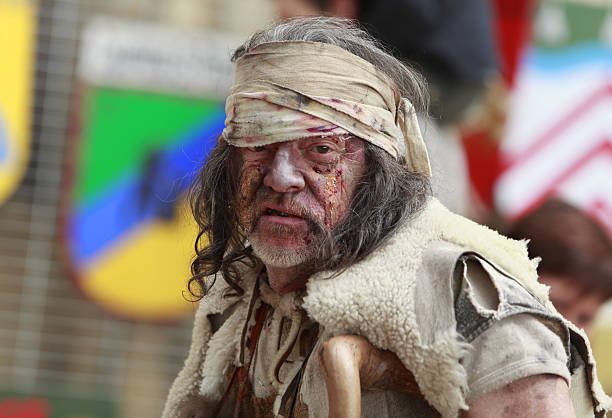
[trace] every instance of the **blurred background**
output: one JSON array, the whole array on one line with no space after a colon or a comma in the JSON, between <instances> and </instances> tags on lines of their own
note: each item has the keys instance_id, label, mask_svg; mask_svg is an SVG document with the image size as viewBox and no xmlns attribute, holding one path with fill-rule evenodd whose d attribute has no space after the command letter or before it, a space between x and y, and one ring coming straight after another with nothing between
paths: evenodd
<instances>
[{"instance_id":1,"label":"blurred background","mask_svg":"<svg viewBox=\"0 0 612 418\"><path fill-rule=\"evenodd\" d=\"M133 0L0 0L0 418L159 417L168 388L187 354L195 305L184 294L196 232L185 200L185 191L224 125L224 98L233 79L230 52L255 30L280 17L330 15L359 19L369 31L382 40L396 55L426 74L432 97L430 116L420 118L433 164L435 194L451 209L520 239L531 238L530 253L544 258L541 279L552 286L553 303L591 335L601 380L608 393L612 392L612 311L608 302L612 291L612 5L602 0Z\"/></svg>"}]
</instances>

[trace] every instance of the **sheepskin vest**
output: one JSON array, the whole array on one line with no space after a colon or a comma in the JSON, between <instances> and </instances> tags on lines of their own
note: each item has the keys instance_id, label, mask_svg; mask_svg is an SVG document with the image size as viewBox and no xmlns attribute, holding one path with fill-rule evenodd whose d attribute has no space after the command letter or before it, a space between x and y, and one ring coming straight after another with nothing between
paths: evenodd
<instances>
[{"instance_id":1,"label":"sheepskin vest","mask_svg":"<svg viewBox=\"0 0 612 418\"><path fill-rule=\"evenodd\" d=\"M321 342L334 335L349 334L362 335L378 348L393 351L413 375L427 403L443 417L455 417L461 409L466 409L467 376L460 361L467 347L466 339L458 333L451 281L457 260L465 253L475 252L522 285L550 315L560 317L548 298L548 288L537 282L537 260L528 259L526 243L508 239L489 229L450 212L432 197L416 216L401 227L387 242L361 262L357 263L330 279L334 272L320 272L309 279L304 296L285 295L275 304L288 312L300 306L322 329L317 345L304 371L299 393L311 417L327 416L327 398L324 381L315 353ZM195 318L192 342L188 357L170 391L163 414L163 418L176 418L180 410L181 402L191 395L199 394L213 401L221 399L227 383L227 375L234 366L240 366L241 340L250 312L253 308L256 270L245 270L240 280L246 294L235 297L225 297L225 288L219 280L201 303ZM595 368L587 338L581 330L560 319L566 326L574 349L579 350L586 366L586 376L581 383L593 400L572 400L586 405L601 417L611 404L596 378ZM290 382L288 380L279 390L273 412L278 413L281 400ZM213 325L222 316L222 327Z\"/></svg>"}]
</instances>

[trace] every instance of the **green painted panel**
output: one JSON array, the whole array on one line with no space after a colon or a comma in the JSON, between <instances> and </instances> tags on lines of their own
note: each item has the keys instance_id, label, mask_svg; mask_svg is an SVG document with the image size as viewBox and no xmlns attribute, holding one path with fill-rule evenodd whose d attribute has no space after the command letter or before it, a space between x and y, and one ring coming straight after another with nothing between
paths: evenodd
<instances>
[{"instance_id":1,"label":"green painted panel","mask_svg":"<svg viewBox=\"0 0 612 418\"><path fill-rule=\"evenodd\" d=\"M87 91L84 98L81 123L83 127L82 136L77 144L79 157L76 174L75 200L80 201L90 198L106 188L117 178L129 172L138 172L150 152L178 140L185 134L220 110L220 101L189 98L155 93L91 87Z\"/></svg>"}]
</instances>

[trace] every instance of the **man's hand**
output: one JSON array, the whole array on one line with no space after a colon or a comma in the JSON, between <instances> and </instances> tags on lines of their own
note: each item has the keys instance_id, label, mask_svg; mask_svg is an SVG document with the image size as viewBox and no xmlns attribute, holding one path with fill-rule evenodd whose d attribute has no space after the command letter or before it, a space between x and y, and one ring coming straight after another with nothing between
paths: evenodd
<instances>
[{"instance_id":1,"label":"man's hand","mask_svg":"<svg viewBox=\"0 0 612 418\"><path fill-rule=\"evenodd\" d=\"M391 390L410 393L418 397L422 397L413 376L403 365L394 353L377 349L365 337L354 335L335 336L323 343L319 356L326 382L329 408L329 417L340 418L357 418L361 416L361 389L378 391Z\"/></svg>"},{"instance_id":2,"label":"man's hand","mask_svg":"<svg viewBox=\"0 0 612 418\"><path fill-rule=\"evenodd\" d=\"M574 418L575 415L571 401L568 386L565 380L559 376L548 374L541 374L520 379L501 388L483 395L470 404L470 409L461 413L462 418L501 417L544 418L548 417L569 418Z\"/></svg>"}]
</instances>

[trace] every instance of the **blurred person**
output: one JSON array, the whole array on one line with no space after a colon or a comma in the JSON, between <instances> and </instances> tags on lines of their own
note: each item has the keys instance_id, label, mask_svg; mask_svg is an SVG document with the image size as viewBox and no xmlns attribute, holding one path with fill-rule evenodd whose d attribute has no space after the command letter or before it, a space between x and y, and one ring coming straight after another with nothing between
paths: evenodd
<instances>
[{"instance_id":1,"label":"blurred person","mask_svg":"<svg viewBox=\"0 0 612 418\"><path fill-rule=\"evenodd\" d=\"M528 247L531 256L542 258L538 269L540 282L550 286L550 300L565 318L588 331L600 306L612 297L612 242L606 231L595 221L579 209L559 199L551 199L518 220L509 231L508 236L517 239L529 239Z\"/></svg>"},{"instance_id":2,"label":"blurred person","mask_svg":"<svg viewBox=\"0 0 612 418\"><path fill-rule=\"evenodd\" d=\"M189 354L168 395L163 417L257 416L343 416L474 417L510 415L536 417L603 416L609 402L594 376L586 336L556 313L536 275L534 262L527 257L526 244L506 238L447 210L430 193L431 170L415 113L425 109L426 92L420 75L383 50L373 38L349 21L327 18L289 20L256 33L234 52L235 80L226 103L227 123L219 142L204 165L192 191L192 210L200 229L188 290L199 302Z\"/></svg>"}]
</instances>

